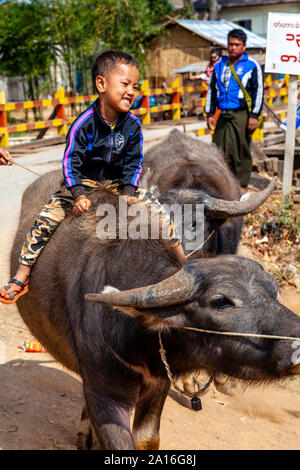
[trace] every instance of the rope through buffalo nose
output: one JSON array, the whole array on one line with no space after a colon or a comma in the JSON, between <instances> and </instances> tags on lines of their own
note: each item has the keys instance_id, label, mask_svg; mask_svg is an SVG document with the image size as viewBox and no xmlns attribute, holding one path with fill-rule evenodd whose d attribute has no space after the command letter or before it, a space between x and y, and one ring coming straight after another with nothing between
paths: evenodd
<instances>
[{"instance_id":1,"label":"rope through buffalo nose","mask_svg":"<svg viewBox=\"0 0 300 470\"><path fill-rule=\"evenodd\" d=\"M288 340L292 341L296 340L300 341L300 337L294 337L286 336L274 335L247 333L229 332L210 330L203 329L191 327L181 326L183 327L178 327L178 328L205 333L220 335L234 336L247 337L262 338L269 339L284 340Z\"/></svg>"}]
</instances>

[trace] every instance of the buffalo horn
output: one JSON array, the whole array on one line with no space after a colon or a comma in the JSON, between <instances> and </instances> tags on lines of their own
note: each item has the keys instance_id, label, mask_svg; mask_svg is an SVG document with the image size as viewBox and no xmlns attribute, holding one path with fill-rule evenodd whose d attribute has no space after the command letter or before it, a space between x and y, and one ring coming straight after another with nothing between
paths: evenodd
<instances>
[{"instance_id":1,"label":"buffalo horn","mask_svg":"<svg viewBox=\"0 0 300 470\"><path fill-rule=\"evenodd\" d=\"M112 290L111 292L101 293L86 294L85 299L89 301L108 305L128 307L145 308L157 308L186 302L191 298L197 284L194 276L184 268L183 268L166 279L156 284L146 286L129 290L123 291Z\"/></svg>"},{"instance_id":2,"label":"buffalo horn","mask_svg":"<svg viewBox=\"0 0 300 470\"><path fill-rule=\"evenodd\" d=\"M275 177L269 184L265 189L254 195L247 200L243 201L230 201L226 200L218 199L208 196L206 196L203 202L205 211L207 217L217 218L221 218L236 217L242 216L252 212L262 205L265 201L271 194L275 187L277 178Z\"/></svg>"}]
</instances>

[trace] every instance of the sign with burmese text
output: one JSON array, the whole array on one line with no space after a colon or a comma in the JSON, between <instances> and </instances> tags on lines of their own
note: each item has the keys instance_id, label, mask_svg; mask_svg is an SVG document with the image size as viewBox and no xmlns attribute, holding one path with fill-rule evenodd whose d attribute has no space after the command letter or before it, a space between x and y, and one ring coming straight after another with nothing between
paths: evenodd
<instances>
[{"instance_id":1,"label":"sign with burmese text","mask_svg":"<svg viewBox=\"0 0 300 470\"><path fill-rule=\"evenodd\" d=\"M270 73L278 73L294 75L300 75L300 14L284 13L268 13L268 20L267 45L266 51L265 72Z\"/></svg>"}]
</instances>

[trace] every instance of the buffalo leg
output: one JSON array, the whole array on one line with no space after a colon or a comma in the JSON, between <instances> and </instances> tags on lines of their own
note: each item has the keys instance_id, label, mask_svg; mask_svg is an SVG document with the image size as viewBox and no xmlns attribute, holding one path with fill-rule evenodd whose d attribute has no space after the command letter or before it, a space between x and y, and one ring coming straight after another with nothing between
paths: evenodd
<instances>
[{"instance_id":1,"label":"buffalo leg","mask_svg":"<svg viewBox=\"0 0 300 470\"><path fill-rule=\"evenodd\" d=\"M131 408L125 405L120 402L98 392L90 389L90 387L84 387L87 407L91 422L101 447L104 450L131 450L136 448L130 431L130 418Z\"/></svg>"},{"instance_id":2,"label":"buffalo leg","mask_svg":"<svg viewBox=\"0 0 300 470\"><path fill-rule=\"evenodd\" d=\"M133 425L133 437L137 449L142 450L157 450L159 447L159 434L161 413L170 387L170 382L164 379L159 379L142 385L139 399L136 406Z\"/></svg>"},{"instance_id":3,"label":"buffalo leg","mask_svg":"<svg viewBox=\"0 0 300 470\"><path fill-rule=\"evenodd\" d=\"M102 450L99 443L97 439L90 420L87 409L85 405L82 411L80 426L77 435L76 445L78 450Z\"/></svg>"}]
</instances>

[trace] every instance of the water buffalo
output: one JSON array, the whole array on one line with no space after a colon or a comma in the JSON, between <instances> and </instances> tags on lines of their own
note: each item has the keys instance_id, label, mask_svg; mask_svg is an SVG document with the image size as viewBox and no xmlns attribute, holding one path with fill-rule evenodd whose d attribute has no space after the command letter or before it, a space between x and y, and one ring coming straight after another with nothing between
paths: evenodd
<instances>
[{"instance_id":1,"label":"water buffalo","mask_svg":"<svg viewBox=\"0 0 300 470\"><path fill-rule=\"evenodd\" d=\"M203 204L204 199L211 196L230 201L239 200L240 196L240 184L226 165L222 151L214 145L192 137L175 129L161 142L152 147L145 153L144 174L143 184L156 193L161 203L170 204ZM236 254L241 236L243 224L243 217L233 217L225 211L221 214L210 213L209 217L205 213L204 236L205 243L201 246L203 251L211 254ZM214 376L214 384L219 391L226 393L232 393L228 386L228 379L219 374ZM200 377L186 377L183 382L185 390L191 391L193 387L203 386L202 382L203 370ZM186 254L190 253L190 250L185 249Z\"/></svg>"},{"instance_id":2,"label":"water buffalo","mask_svg":"<svg viewBox=\"0 0 300 470\"><path fill-rule=\"evenodd\" d=\"M174 129L164 140L153 146L146 151L143 166L143 171L144 175L141 184L142 186L146 186L154 192L157 190L158 194L162 194L171 189L201 189L210 193L216 197L232 200L239 199L240 193L240 187L238 181L229 170L225 163L222 151L213 144L209 144L200 139L197 139L176 129Z\"/></svg>"},{"instance_id":3,"label":"water buffalo","mask_svg":"<svg viewBox=\"0 0 300 470\"><path fill-rule=\"evenodd\" d=\"M101 240L96 236L99 219L95 210L104 202L118 208L119 197L105 186L91 194L92 208L78 219L70 213L59 227L40 256L32 271L28 294L20 298L17 305L23 319L33 334L57 361L81 376L87 411L102 449L157 449L159 445L159 433L160 417L170 385L159 351L158 331L160 332L169 366L174 377L192 373L202 368L218 371L248 382L270 382L300 372L293 355L292 341L201 333L183 327L254 334L300 336L300 317L277 302L278 290L276 282L258 263L234 255L198 258L187 262L181 269L172 261L160 240ZM35 181L24 193L19 227L12 251L12 273L16 270L21 243L35 216L57 185L58 177L56 173L51 173ZM135 412L132 431L130 427L130 415L134 408ZM105 286L111 286L108 293L102 293ZM222 207L212 206L216 212Z\"/></svg>"},{"instance_id":4,"label":"water buffalo","mask_svg":"<svg viewBox=\"0 0 300 470\"><path fill-rule=\"evenodd\" d=\"M214 145L192 137L175 129L161 142L150 148L145 154L144 172L145 176L142 182L150 190L156 193L161 203L184 203L188 198L191 202L201 204L206 196L210 196L225 200L232 201L240 199L240 185L225 163L222 152ZM217 254L234 254L237 250L241 234L243 222L242 217L232 219L231 215L224 213L217 217L212 214L205 224L205 240L212 231L215 231L203 248L205 252Z\"/></svg>"}]
</instances>

